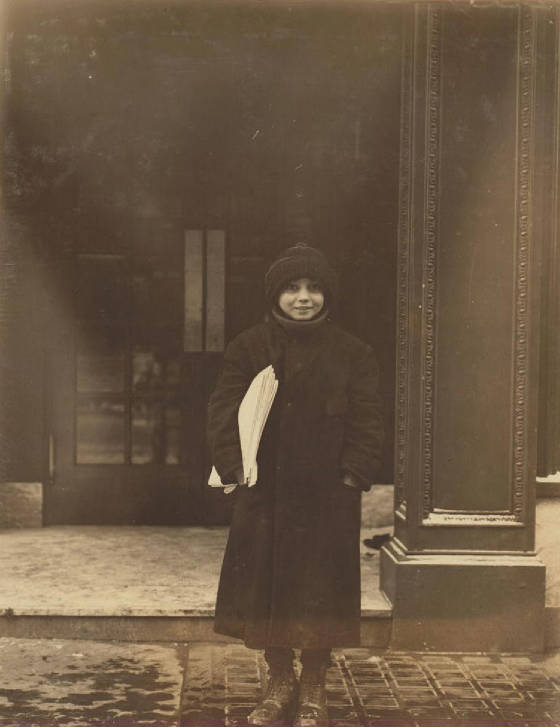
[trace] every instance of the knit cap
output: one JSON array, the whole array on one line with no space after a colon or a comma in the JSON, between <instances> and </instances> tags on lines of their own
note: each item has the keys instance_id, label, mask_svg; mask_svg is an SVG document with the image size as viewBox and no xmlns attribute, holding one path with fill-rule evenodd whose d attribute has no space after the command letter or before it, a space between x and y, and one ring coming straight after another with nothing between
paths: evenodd
<instances>
[{"instance_id":1,"label":"knit cap","mask_svg":"<svg viewBox=\"0 0 560 727\"><path fill-rule=\"evenodd\" d=\"M265 292L267 300L272 307L276 304L280 293L290 281L305 277L313 279L318 281L328 302L332 302L336 295L337 283L337 277L335 272L329 265L328 261L320 250L304 244L298 244L285 250L271 265L265 275Z\"/></svg>"}]
</instances>

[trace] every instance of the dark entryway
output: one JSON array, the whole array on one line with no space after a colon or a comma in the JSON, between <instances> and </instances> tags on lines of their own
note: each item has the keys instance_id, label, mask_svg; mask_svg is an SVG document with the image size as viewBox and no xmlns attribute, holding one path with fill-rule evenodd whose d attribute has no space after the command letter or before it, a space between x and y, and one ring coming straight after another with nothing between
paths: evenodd
<instances>
[{"instance_id":1,"label":"dark entryway","mask_svg":"<svg viewBox=\"0 0 560 727\"><path fill-rule=\"evenodd\" d=\"M268 261L284 246L303 239L324 249L341 273L339 316L343 324L376 347L382 370L388 439L381 481L392 482L396 250L402 11L399 7L312 8L219 6L80 3L79 8L56 3L17 2L7 9L10 28L7 167L11 177L9 205L30 250L31 265L40 262L45 293L38 333L45 356L45 445L43 459L47 523L215 523L227 521L229 502L203 485L209 468L204 448L205 404L219 367L224 343L263 316L262 276Z\"/></svg>"}]
</instances>

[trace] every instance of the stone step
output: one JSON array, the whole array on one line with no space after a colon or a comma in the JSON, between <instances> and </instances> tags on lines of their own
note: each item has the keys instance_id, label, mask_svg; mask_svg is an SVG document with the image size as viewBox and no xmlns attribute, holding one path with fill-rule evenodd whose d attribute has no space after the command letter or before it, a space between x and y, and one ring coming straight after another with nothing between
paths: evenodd
<instances>
[{"instance_id":1,"label":"stone step","mask_svg":"<svg viewBox=\"0 0 560 727\"><path fill-rule=\"evenodd\" d=\"M213 607L227 530L223 528L205 528L64 526L59 527L0 530L0 636L31 638L60 638L100 640L182 642L218 642L226 639L213 633ZM389 644L392 624L390 604L378 588L379 553L362 546L362 645L383 649ZM539 553L547 565L546 649L560 648L560 610L557 526L560 503L557 499L551 511L539 507L537 513L540 526ZM388 530L368 528L363 534L362 539Z\"/></svg>"},{"instance_id":2,"label":"stone step","mask_svg":"<svg viewBox=\"0 0 560 727\"><path fill-rule=\"evenodd\" d=\"M227 528L181 527L129 527L66 526L0 531L0 636L13 637L177 642L184 641L228 641L213 632L214 603L222 557L227 536ZM384 649L390 640L391 605L378 588L379 553L362 547L362 644ZM364 532L364 538L378 532L371 528Z\"/></svg>"},{"instance_id":3,"label":"stone step","mask_svg":"<svg viewBox=\"0 0 560 727\"><path fill-rule=\"evenodd\" d=\"M213 630L213 617L193 614L187 614L181 617L173 616L156 616L152 617L132 616L100 616L6 615L0 616L0 637L21 638L46 638L92 640L115 640L123 642L199 642L232 643L238 640L215 634ZM391 631L391 611L382 614L363 615L361 625L361 645L373 648L388 648Z\"/></svg>"}]
</instances>

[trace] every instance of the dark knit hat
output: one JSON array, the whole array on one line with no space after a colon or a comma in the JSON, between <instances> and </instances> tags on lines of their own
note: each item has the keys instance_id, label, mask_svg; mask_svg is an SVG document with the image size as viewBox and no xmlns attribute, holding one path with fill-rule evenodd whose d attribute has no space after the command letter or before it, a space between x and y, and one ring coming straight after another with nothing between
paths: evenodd
<instances>
[{"instance_id":1,"label":"dark knit hat","mask_svg":"<svg viewBox=\"0 0 560 727\"><path fill-rule=\"evenodd\" d=\"M285 250L271 265L265 275L265 292L267 300L271 305L275 305L281 292L290 281L305 277L317 280L320 284L328 302L332 303L336 296L337 284L337 278L336 274L321 251L317 249L304 244L299 244Z\"/></svg>"}]
</instances>

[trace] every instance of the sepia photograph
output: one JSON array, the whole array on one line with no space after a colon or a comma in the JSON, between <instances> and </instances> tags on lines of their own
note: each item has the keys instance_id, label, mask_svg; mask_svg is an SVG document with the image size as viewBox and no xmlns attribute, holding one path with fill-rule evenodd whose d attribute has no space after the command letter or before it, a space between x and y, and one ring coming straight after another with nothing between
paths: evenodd
<instances>
[{"instance_id":1,"label":"sepia photograph","mask_svg":"<svg viewBox=\"0 0 560 727\"><path fill-rule=\"evenodd\" d=\"M560 727L560 0L0 0L0 727Z\"/></svg>"}]
</instances>

